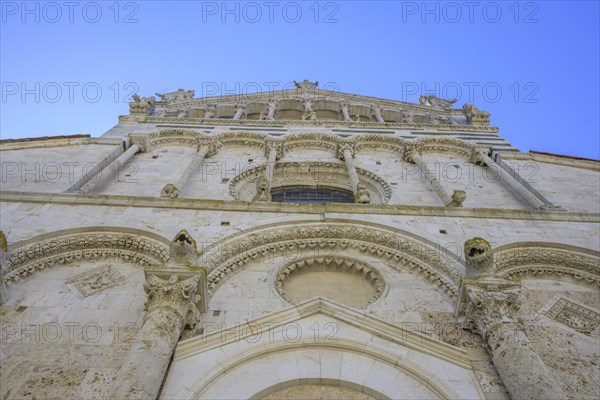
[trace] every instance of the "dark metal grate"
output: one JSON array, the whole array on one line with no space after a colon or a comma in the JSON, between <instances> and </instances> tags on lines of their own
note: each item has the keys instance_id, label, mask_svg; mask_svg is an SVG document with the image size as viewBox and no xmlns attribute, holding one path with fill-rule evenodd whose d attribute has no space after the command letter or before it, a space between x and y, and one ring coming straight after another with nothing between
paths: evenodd
<instances>
[{"instance_id":1,"label":"dark metal grate","mask_svg":"<svg viewBox=\"0 0 600 400\"><path fill-rule=\"evenodd\" d=\"M271 192L273 202L297 203L304 204L323 204L332 202L339 203L354 203L354 195L350 192L337 189L321 188L288 188Z\"/></svg>"}]
</instances>

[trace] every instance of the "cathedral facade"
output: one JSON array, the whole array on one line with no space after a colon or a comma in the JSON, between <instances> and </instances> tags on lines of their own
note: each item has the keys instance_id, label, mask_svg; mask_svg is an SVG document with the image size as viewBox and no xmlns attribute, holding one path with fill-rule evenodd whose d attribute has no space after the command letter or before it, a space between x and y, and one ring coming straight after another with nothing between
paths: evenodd
<instances>
[{"instance_id":1,"label":"cathedral facade","mask_svg":"<svg viewBox=\"0 0 600 400\"><path fill-rule=\"evenodd\" d=\"M117 125L98 138L81 135L0 141L2 184L0 195L1 292L0 399L490 399L596 399L600 385L600 161L517 150L490 123L490 114L469 103L457 108L454 101L423 95L417 104L324 90L305 80L289 90L248 95L199 98L185 90L134 99Z\"/></svg>"}]
</instances>

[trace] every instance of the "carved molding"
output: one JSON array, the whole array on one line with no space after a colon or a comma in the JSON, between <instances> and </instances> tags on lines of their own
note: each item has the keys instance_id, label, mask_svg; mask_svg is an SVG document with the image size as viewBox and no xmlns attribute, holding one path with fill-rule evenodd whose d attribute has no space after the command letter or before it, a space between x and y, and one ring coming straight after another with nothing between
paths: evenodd
<instances>
[{"instance_id":1,"label":"carved molding","mask_svg":"<svg viewBox=\"0 0 600 400\"><path fill-rule=\"evenodd\" d=\"M500 277L521 279L526 277L549 278L568 276L572 277L575 281L600 286L600 257L597 252L561 245L554 247L550 244L534 244L525 243L498 248L495 252L495 267Z\"/></svg>"},{"instance_id":2,"label":"carved molding","mask_svg":"<svg viewBox=\"0 0 600 400\"><path fill-rule=\"evenodd\" d=\"M586 307L581 306L564 298L558 300L546 314L546 316L583 334L589 335L597 329L600 325L600 314L597 312Z\"/></svg>"},{"instance_id":3,"label":"carved molding","mask_svg":"<svg viewBox=\"0 0 600 400\"><path fill-rule=\"evenodd\" d=\"M119 259L125 262L143 266L162 264L169 260L169 246L163 242L135 233L100 231L67 234L22 244L16 243L8 256L3 278L6 283L18 282L35 272L57 264L65 264L82 260L98 260L110 257Z\"/></svg>"},{"instance_id":4,"label":"carved molding","mask_svg":"<svg viewBox=\"0 0 600 400\"><path fill-rule=\"evenodd\" d=\"M330 257L305 258L286 265L279 270L275 279L275 288L282 297L291 304L294 304L287 296L283 287L287 281L297 274L305 272L327 271L332 272L342 272L354 274L364 279L374 288L376 293L362 308L366 307L381 297L385 289L386 285L381 275L375 268L364 262L354 259L335 255Z\"/></svg>"},{"instance_id":5,"label":"carved molding","mask_svg":"<svg viewBox=\"0 0 600 400\"><path fill-rule=\"evenodd\" d=\"M225 131L213 136L208 136L204 133L193 129L164 129L150 133L148 137L148 145L151 149L160 146L174 145L178 146L197 147L206 144L210 146L208 156L212 155L223 146L243 146L268 151L270 146L276 146L279 158L287 151L315 149L328 150L338 158L343 160L343 150L348 147L354 156L357 151L364 149L391 150L396 152L408 162L412 162L410 154L415 152L419 154L434 153L450 154L474 163L478 161L479 153L489 153L489 146L479 145L466 140L444 136L434 137L422 137L411 140L383 134L359 134L349 138L344 138L334 134L319 132L308 132L288 134L281 138L274 138L270 135L263 132L247 131Z\"/></svg>"},{"instance_id":6,"label":"carved molding","mask_svg":"<svg viewBox=\"0 0 600 400\"><path fill-rule=\"evenodd\" d=\"M327 185L328 183L334 187L340 186L339 176L344 177L348 175L344 164L337 162L315 162L278 162L275 166L272 187L278 187L292 185ZM265 164L244 170L229 181L228 188L229 194L233 199L251 201L252 197L248 195L242 195L242 191L247 192L256 187L256 181L264 176ZM385 180L373 172L360 168L356 168L359 180L367 185L371 194L377 193L379 198L378 202L384 204L390 201L392 194L392 186ZM340 182L344 182L348 179L344 179ZM352 190L348 186L346 190Z\"/></svg>"},{"instance_id":7,"label":"carved molding","mask_svg":"<svg viewBox=\"0 0 600 400\"><path fill-rule=\"evenodd\" d=\"M313 112L338 110L344 107L348 109L359 107L367 108L370 114L378 115L378 121L372 124L387 125L429 125L438 126L443 125L485 128L489 126L489 113L478 109L473 105L466 105L461 109L453 109L453 102L429 96L420 99L420 104L381 99L377 98L322 90L315 88L296 89L296 90L271 91L264 93L247 94L194 99L188 95L177 94L167 101L158 102L155 107L146 109L142 112L132 112L130 116L122 116L121 119L136 120L166 118L182 121L198 120L204 122L224 122L219 118L215 118L215 112L206 111L225 106L233 108L237 104L251 105L273 103L278 105L269 108L270 118L260 121L269 120L276 116L270 109L285 110L279 103L286 102L299 102L304 105L305 114L303 119L313 125L317 123L333 124L353 121L343 121L339 114L335 120L314 120L307 118L306 113ZM203 118L190 118L190 110L204 110ZM275 123L298 122L298 120L274 120ZM383 112L387 112L388 122L383 121ZM313 104L321 104L321 108L312 106ZM236 119L224 119L228 122ZM239 118L244 115L235 115Z\"/></svg>"},{"instance_id":8,"label":"carved molding","mask_svg":"<svg viewBox=\"0 0 600 400\"><path fill-rule=\"evenodd\" d=\"M452 297L456 295L459 280L462 275L462 266L456 259L452 259L444 249L436 247L406 235L362 224L347 223L301 223L250 231L224 239L205 249L201 254L201 261L208 266L208 278L209 290L212 294L230 275L243 268L247 263L258 262L264 259L307 252L311 254L326 257L353 252L363 253L380 259L398 269L407 268L412 269L424 276Z\"/></svg>"}]
</instances>

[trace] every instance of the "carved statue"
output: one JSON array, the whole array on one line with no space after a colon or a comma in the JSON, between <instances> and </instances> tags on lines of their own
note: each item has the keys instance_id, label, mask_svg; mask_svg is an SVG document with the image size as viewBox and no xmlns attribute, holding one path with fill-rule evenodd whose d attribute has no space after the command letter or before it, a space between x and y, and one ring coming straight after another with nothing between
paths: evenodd
<instances>
[{"instance_id":1,"label":"carved statue","mask_svg":"<svg viewBox=\"0 0 600 400\"><path fill-rule=\"evenodd\" d=\"M211 107L204 112L203 119L213 119L215 116L215 112Z\"/></svg>"},{"instance_id":2,"label":"carved statue","mask_svg":"<svg viewBox=\"0 0 600 400\"><path fill-rule=\"evenodd\" d=\"M276 119L268 115L261 112L259 116L259 120L274 120Z\"/></svg>"},{"instance_id":3,"label":"carved statue","mask_svg":"<svg viewBox=\"0 0 600 400\"><path fill-rule=\"evenodd\" d=\"M310 89L316 89L318 85L318 81L317 81L313 83L305 79L304 81L300 82L293 81L296 88L299 89L305 89L303 90Z\"/></svg>"},{"instance_id":4,"label":"carved statue","mask_svg":"<svg viewBox=\"0 0 600 400\"><path fill-rule=\"evenodd\" d=\"M369 193L364 184L360 183L359 182L357 186L356 203L363 204L370 204L371 202L371 198Z\"/></svg>"},{"instance_id":5,"label":"carved statue","mask_svg":"<svg viewBox=\"0 0 600 400\"><path fill-rule=\"evenodd\" d=\"M456 103L457 99L448 100L437 97L433 95L426 96L419 96L419 104L433 107L440 108L445 110L449 110L453 108L454 103Z\"/></svg>"},{"instance_id":6,"label":"carved statue","mask_svg":"<svg viewBox=\"0 0 600 400\"><path fill-rule=\"evenodd\" d=\"M270 184L268 180L265 178L261 178L263 179L258 180L256 186L257 192L254 198L253 197L253 201L266 202L270 202L271 200L270 188Z\"/></svg>"},{"instance_id":7,"label":"carved statue","mask_svg":"<svg viewBox=\"0 0 600 400\"><path fill-rule=\"evenodd\" d=\"M154 111L155 107L155 97L142 98L137 94L133 94L132 97L134 101L129 103L130 109L130 114L135 114L148 115Z\"/></svg>"},{"instance_id":8,"label":"carved statue","mask_svg":"<svg viewBox=\"0 0 600 400\"><path fill-rule=\"evenodd\" d=\"M474 125L484 125L489 126L490 122L490 113L485 111L479 110L475 105L471 104L463 104L463 113L466 118L468 123Z\"/></svg>"},{"instance_id":9,"label":"carved statue","mask_svg":"<svg viewBox=\"0 0 600 400\"><path fill-rule=\"evenodd\" d=\"M189 265L195 265L198 258L198 253L195 240L191 236L184 228L175 237L171 243L170 248L170 262L173 263Z\"/></svg>"},{"instance_id":10,"label":"carved statue","mask_svg":"<svg viewBox=\"0 0 600 400\"><path fill-rule=\"evenodd\" d=\"M464 245L464 251L466 262L465 278L493 277L495 273L495 268L493 260L493 252L490 244L484 239L479 237L475 237L466 241Z\"/></svg>"},{"instance_id":11,"label":"carved statue","mask_svg":"<svg viewBox=\"0 0 600 400\"><path fill-rule=\"evenodd\" d=\"M309 120L313 121L318 119L317 118L316 113L312 110L307 110L302 116L302 120Z\"/></svg>"},{"instance_id":12,"label":"carved statue","mask_svg":"<svg viewBox=\"0 0 600 400\"><path fill-rule=\"evenodd\" d=\"M452 201L448 204L448 207L462 207L463 202L466 198L466 192L462 190L454 190L452 195L451 197Z\"/></svg>"},{"instance_id":13,"label":"carved statue","mask_svg":"<svg viewBox=\"0 0 600 400\"><path fill-rule=\"evenodd\" d=\"M192 99L195 95L195 90L190 90L186 91L183 89L176 90L178 91L161 94L162 93L155 93L156 96L160 98L161 101L165 101L169 103L176 102L174 101L181 100Z\"/></svg>"}]
</instances>

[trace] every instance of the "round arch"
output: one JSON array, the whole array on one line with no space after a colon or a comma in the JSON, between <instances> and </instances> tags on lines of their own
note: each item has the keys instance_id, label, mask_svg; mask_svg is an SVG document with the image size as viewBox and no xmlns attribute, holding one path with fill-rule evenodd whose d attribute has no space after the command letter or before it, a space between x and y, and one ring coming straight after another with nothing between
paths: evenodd
<instances>
[{"instance_id":1,"label":"round arch","mask_svg":"<svg viewBox=\"0 0 600 400\"><path fill-rule=\"evenodd\" d=\"M517 242L498 247L494 251L494 262L498 273L501 277L518 279L531 278L543 279L548 278L561 278L570 277L574 283L591 285L595 287L600 286L600 252L593 250L564 244L548 242Z\"/></svg>"},{"instance_id":2,"label":"round arch","mask_svg":"<svg viewBox=\"0 0 600 400\"><path fill-rule=\"evenodd\" d=\"M169 251L170 241L157 234L144 230L122 227L114 227L97 226L60 230L36 236L32 238L14 243L9 246L6 264L2 279L7 283L18 282L28 277L35 272L52 266L56 264L64 264L76 260L97 260L109 257L116 257L126 262L142 266L161 264L169 261Z\"/></svg>"},{"instance_id":3,"label":"round arch","mask_svg":"<svg viewBox=\"0 0 600 400\"><path fill-rule=\"evenodd\" d=\"M291 343L287 341L275 341L228 356L219 361L219 367L196 379L178 394L176 398L217 398L221 395L228 399L227 390L233 389L239 394L239 376L247 377L257 374L266 379L244 379L245 389L252 400L281 388L283 382L291 386L297 383L310 381L323 383L332 382L372 395L380 394L382 398L397 398L395 395L400 387L407 392L409 398L415 398L418 393L429 399L433 397L441 399L460 398L458 393L438 376L407 357L399 357L396 353L374 345L355 340L337 338L335 341L320 342L316 341ZM367 380L372 368L354 369L348 376L353 375L351 379L344 378L345 374L341 370L339 377L332 373L332 369L322 368L299 370L296 376L282 379L282 374L286 374L290 371L281 371L281 365L295 365L297 355L311 351L322 353L321 358L336 359L335 355L351 355L358 364L375 363L382 376L395 377L391 383L381 379ZM269 373L259 366L268 365L273 373Z\"/></svg>"},{"instance_id":4,"label":"round arch","mask_svg":"<svg viewBox=\"0 0 600 400\"><path fill-rule=\"evenodd\" d=\"M307 253L319 257L335 257L335 255L356 252L376 257L396 268L409 268L422 275L452 298L456 297L460 278L464 273L464 266L462 260L440 245L406 231L363 221L337 219L323 222L309 221L297 221L265 225L234 234L219 241L205 249L201 254L201 263L208 266L208 284L210 295L230 276L250 263L255 262L271 257L289 257Z\"/></svg>"}]
</instances>

